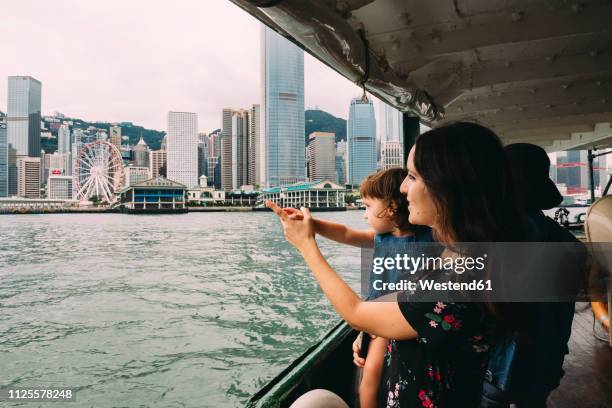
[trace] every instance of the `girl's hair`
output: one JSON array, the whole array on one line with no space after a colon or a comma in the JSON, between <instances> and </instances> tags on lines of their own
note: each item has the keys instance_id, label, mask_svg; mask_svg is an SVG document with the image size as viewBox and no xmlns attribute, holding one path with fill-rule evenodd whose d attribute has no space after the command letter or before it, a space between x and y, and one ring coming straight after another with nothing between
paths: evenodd
<instances>
[{"instance_id":1,"label":"girl's hair","mask_svg":"<svg viewBox=\"0 0 612 408\"><path fill-rule=\"evenodd\" d=\"M457 242L498 242L521 241L525 239L526 221L517 202L512 174L500 139L490 130L478 124L465 122L457 122L430 130L417 138L415 149L414 163L416 170L421 176L437 207L440 229L436 234L437 241L446 242L451 238Z\"/></svg>"},{"instance_id":2,"label":"girl's hair","mask_svg":"<svg viewBox=\"0 0 612 408\"><path fill-rule=\"evenodd\" d=\"M400 192L400 187L407 174L407 170L403 168L392 168L385 170L379 171L366 177L360 186L360 194L362 197L378 199L382 200L385 204L385 210L392 209L394 215L392 220L397 228L404 231L411 231L416 233L424 227L411 224L408 220L408 204L406 195ZM377 215L382 217L382 214Z\"/></svg>"}]
</instances>

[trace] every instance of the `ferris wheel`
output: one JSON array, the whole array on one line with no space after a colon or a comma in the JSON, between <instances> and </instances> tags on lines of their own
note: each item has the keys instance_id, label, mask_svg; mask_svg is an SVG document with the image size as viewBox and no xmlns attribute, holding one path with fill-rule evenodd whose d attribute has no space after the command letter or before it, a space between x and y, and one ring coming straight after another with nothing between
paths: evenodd
<instances>
[{"instance_id":1,"label":"ferris wheel","mask_svg":"<svg viewBox=\"0 0 612 408\"><path fill-rule=\"evenodd\" d=\"M121 154L118 148L109 142L101 140L96 140L82 146L74 161L73 182L76 199L83 201L89 200L95 196L100 200L110 204L117 200L116 194L120 189L123 176L123 164Z\"/></svg>"}]
</instances>

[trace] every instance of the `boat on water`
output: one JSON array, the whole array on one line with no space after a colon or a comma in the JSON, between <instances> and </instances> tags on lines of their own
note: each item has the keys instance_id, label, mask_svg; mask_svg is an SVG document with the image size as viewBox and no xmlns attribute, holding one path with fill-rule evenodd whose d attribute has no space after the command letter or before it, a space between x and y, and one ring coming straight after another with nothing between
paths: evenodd
<instances>
[{"instance_id":1,"label":"boat on water","mask_svg":"<svg viewBox=\"0 0 612 408\"><path fill-rule=\"evenodd\" d=\"M494 130L505 144L524 142L540 145L547 151L588 150L590 203L596 202L592 159L608 154L603 149L612 148L612 32L610 28L611 2L591 0L580 2L533 0L445 0L429 2L409 2L397 0L231 0L235 4L345 77L363 88L365 100L367 91L403 113L403 146L406 157L416 138L421 124L432 126L453 121L476 121ZM344 323L339 323L335 328L253 396L248 403L248 407L287 407L301 394L317 387L334 391L352 406L358 406L357 389L358 370L353 366L350 346L357 333ZM547 402L554 407L592 406L599 407L612 406L612 350L593 336L594 322L587 303L577 305L568 357L565 361L565 377ZM581 225L587 216L588 206L578 206L550 213L580 237L587 239ZM610 180L602 195L609 194Z\"/></svg>"}]
</instances>

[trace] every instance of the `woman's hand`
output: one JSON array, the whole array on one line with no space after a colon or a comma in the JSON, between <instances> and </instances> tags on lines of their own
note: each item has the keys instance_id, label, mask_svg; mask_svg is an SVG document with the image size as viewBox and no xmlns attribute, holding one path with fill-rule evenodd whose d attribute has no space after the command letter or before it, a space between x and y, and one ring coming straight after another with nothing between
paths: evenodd
<instances>
[{"instance_id":1,"label":"woman's hand","mask_svg":"<svg viewBox=\"0 0 612 408\"><path fill-rule=\"evenodd\" d=\"M295 248L302 252L311 245L316 245L313 221L310 212L307 208L302 208L297 216L298 212L287 211L288 209L283 210L273 202L268 200L266 202L266 206L272 209L279 218L283 226L285 237Z\"/></svg>"}]
</instances>

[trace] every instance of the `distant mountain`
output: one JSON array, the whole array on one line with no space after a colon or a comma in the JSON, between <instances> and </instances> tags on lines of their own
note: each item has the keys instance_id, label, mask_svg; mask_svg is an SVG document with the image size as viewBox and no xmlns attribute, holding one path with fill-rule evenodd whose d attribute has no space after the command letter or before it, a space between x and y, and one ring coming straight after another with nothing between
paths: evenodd
<instances>
[{"instance_id":1,"label":"distant mountain","mask_svg":"<svg viewBox=\"0 0 612 408\"><path fill-rule=\"evenodd\" d=\"M151 150L156 150L160 149L162 140L166 132L145 128L134 124L130 122L122 122L117 124L121 127L122 137L126 135L129 139L129 143L133 145L137 144L141 135ZM91 122L76 118L70 118L66 117L60 119L63 121L73 121L72 129L77 128L86 129L91 126L104 130L109 134L109 128L116 122ZM55 139L41 139L41 146L43 150L48 153L52 153L57 150L57 135L58 131L56 126L48 126L49 130L55 137ZM126 141L121 142L126 144Z\"/></svg>"},{"instance_id":2,"label":"distant mountain","mask_svg":"<svg viewBox=\"0 0 612 408\"><path fill-rule=\"evenodd\" d=\"M330 132L335 133L335 141L346 140L346 120L334 116L324 111L318 110L305 110L305 133L306 143L308 143L308 138L311 133L316 131L325 132Z\"/></svg>"},{"instance_id":3,"label":"distant mountain","mask_svg":"<svg viewBox=\"0 0 612 408\"><path fill-rule=\"evenodd\" d=\"M160 150L162 139L167 132L155 130L145 128L141 126L135 125L130 122L122 122L118 124L121 126L121 132L122 136L129 136L129 144L136 145L141 137L141 135L151 150ZM109 127L113 124L105 122L94 122L89 125L102 129L106 129L109 133ZM82 127L81 125L76 127ZM121 142L125 144L125 141Z\"/></svg>"}]
</instances>

